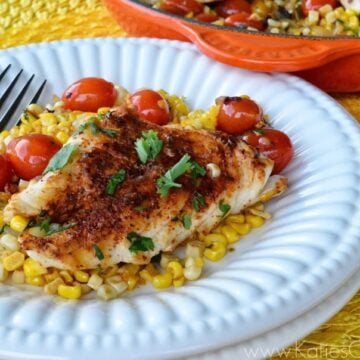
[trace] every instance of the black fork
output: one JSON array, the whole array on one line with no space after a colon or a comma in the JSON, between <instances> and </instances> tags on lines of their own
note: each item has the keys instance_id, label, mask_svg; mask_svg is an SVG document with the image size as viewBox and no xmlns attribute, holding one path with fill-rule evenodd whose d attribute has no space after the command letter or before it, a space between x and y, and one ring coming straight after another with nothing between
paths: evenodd
<instances>
[{"instance_id":1,"label":"black fork","mask_svg":"<svg viewBox=\"0 0 360 360\"><path fill-rule=\"evenodd\" d=\"M26 75L23 69L16 69L10 63L0 74L0 131L9 130L19 122L22 113L27 106L32 103L36 103L45 87L46 80L40 80L33 74L30 76Z\"/></svg>"}]
</instances>

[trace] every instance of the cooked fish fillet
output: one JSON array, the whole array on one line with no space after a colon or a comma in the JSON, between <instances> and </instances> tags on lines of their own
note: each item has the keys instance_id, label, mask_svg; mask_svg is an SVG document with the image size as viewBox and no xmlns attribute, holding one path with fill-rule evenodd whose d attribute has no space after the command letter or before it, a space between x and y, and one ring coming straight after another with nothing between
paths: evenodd
<instances>
[{"instance_id":1,"label":"cooked fish fillet","mask_svg":"<svg viewBox=\"0 0 360 360\"><path fill-rule=\"evenodd\" d=\"M262 191L272 171L273 161L262 157L237 137L218 132L188 129L177 126L159 126L141 121L122 108L108 114L100 126L118 130L115 138L98 131L95 135L88 129L71 137L68 144L78 144L79 151L62 169L47 173L36 181L32 181L24 191L13 196L4 211L5 220L9 221L15 215L22 215L39 222L45 216L58 224L76 224L71 228L46 236L36 236L27 230L20 235L21 246L29 255L44 265L65 269L88 269L125 262L139 264L148 263L152 257L162 251L171 251L180 243L196 233L207 233L221 221L223 213L219 207L220 203L231 206L229 213L237 213L256 200ZM213 178L209 172L194 180L189 172L176 179L182 188L171 188L167 197L162 197L157 193L156 180L181 159L186 154L204 168L209 164L216 164L221 170L220 176ZM151 129L156 131L163 144L163 148L157 158L144 165L139 160L134 144L143 132ZM131 231L153 240L154 250L134 252L129 250L130 242L127 237ZM113 196L109 196L105 191L109 178L121 169L126 171L125 181L118 185ZM196 211L191 204L197 192L204 197L206 204ZM181 220L185 214L191 218L191 226L187 230ZM97 247L103 253L104 259L100 260L96 251Z\"/></svg>"}]
</instances>

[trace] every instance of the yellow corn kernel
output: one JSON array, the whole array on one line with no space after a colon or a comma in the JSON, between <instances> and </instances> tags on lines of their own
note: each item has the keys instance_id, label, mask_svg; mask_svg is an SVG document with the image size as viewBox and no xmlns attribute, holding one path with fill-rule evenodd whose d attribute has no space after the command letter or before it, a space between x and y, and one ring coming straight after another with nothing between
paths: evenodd
<instances>
[{"instance_id":1,"label":"yellow corn kernel","mask_svg":"<svg viewBox=\"0 0 360 360\"><path fill-rule=\"evenodd\" d=\"M110 108L108 107L102 107L98 109L97 113L100 115L102 115L108 112L109 110L110 112Z\"/></svg>"},{"instance_id":2,"label":"yellow corn kernel","mask_svg":"<svg viewBox=\"0 0 360 360\"><path fill-rule=\"evenodd\" d=\"M204 241L206 246L211 246L213 243L218 242L222 243L226 246L228 242L226 237L222 234L212 233L210 234L209 234L204 237Z\"/></svg>"},{"instance_id":3,"label":"yellow corn kernel","mask_svg":"<svg viewBox=\"0 0 360 360\"><path fill-rule=\"evenodd\" d=\"M17 284L24 284L25 280L25 275L23 271L17 270L13 272L11 278L12 283Z\"/></svg>"},{"instance_id":4,"label":"yellow corn kernel","mask_svg":"<svg viewBox=\"0 0 360 360\"><path fill-rule=\"evenodd\" d=\"M148 264L144 269L139 272L140 277L145 280L151 282L152 282L154 275L155 277L158 273L157 269L155 268L153 264Z\"/></svg>"},{"instance_id":5,"label":"yellow corn kernel","mask_svg":"<svg viewBox=\"0 0 360 360\"><path fill-rule=\"evenodd\" d=\"M135 275L139 272L140 268L140 266L135 264L126 264L122 267L131 275Z\"/></svg>"},{"instance_id":6,"label":"yellow corn kernel","mask_svg":"<svg viewBox=\"0 0 360 360\"><path fill-rule=\"evenodd\" d=\"M173 286L175 287L179 287L183 286L185 282L185 278L183 277L182 277L178 279L174 279L173 282Z\"/></svg>"},{"instance_id":7,"label":"yellow corn kernel","mask_svg":"<svg viewBox=\"0 0 360 360\"><path fill-rule=\"evenodd\" d=\"M201 276L202 268L197 266L193 265L191 266L186 266L184 270L184 278L187 280L193 281L198 279ZM205 248L205 254L207 249L206 250Z\"/></svg>"},{"instance_id":8,"label":"yellow corn kernel","mask_svg":"<svg viewBox=\"0 0 360 360\"><path fill-rule=\"evenodd\" d=\"M31 133L32 129L32 126L29 124L24 124L26 123L22 124L21 123L20 128L19 135L23 135Z\"/></svg>"},{"instance_id":9,"label":"yellow corn kernel","mask_svg":"<svg viewBox=\"0 0 360 360\"><path fill-rule=\"evenodd\" d=\"M242 236L243 236L249 233L251 229L251 226L247 223L242 224L236 223L231 223L230 226L234 228L237 233Z\"/></svg>"},{"instance_id":10,"label":"yellow corn kernel","mask_svg":"<svg viewBox=\"0 0 360 360\"><path fill-rule=\"evenodd\" d=\"M265 211L259 210L254 208L250 208L247 210L249 214L262 217L264 219L271 219L272 215L269 213Z\"/></svg>"},{"instance_id":11,"label":"yellow corn kernel","mask_svg":"<svg viewBox=\"0 0 360 360\"><path fill-rule=\"evenodd\" d=\"M4 224L4 218L3 211L0 211L0 226L3 226Z\"/></svg>"},{"instance_id":12,"label":"yellow corn kernel","mask_svg":"<svg viewBox=\"0 0 360 360\"><path fill-rule=\"evenodd\" d=\"M226 218L226 222L230 224L231 223L236 222L234 223L239 223L241 224L245 222L245 218L244 214L238 214L236 215L230 215Z\"/></svg>"},{"instance_id":13,"label":"yellow corn kernel","mask_svg":"<svg viewBox=\"0 0 360 360\"><path fill-rule=\"evenodd\" d=\"M251 216L250 214L245 216L246 223L248 223L252 228L256 228L260 227L264 224L265 220L261 217L260 216L252 215Z\"/></svg>"},{"instance_id":14,"label":"yellow corn kernel","mask_svg":"<svg viewBox=\"0 0 360 360\"><path fill-rule=\"evenodd\" d=\"M116 290L117 294L118 295L126 291L127 289L127 283L125 283L120 275L115 275L106 279L106 284L107 284L111 286Z\"/></svg>"},{"instance_id":15,"label":"yellow corn kernel","mask_svg":"<svg viewBox=\"0 0 360 360\"><path fill-rule=\"evenodd\" d=\"M65 132L64 131L60 131L55 135L57 136L55 136L57 140L58 140L63 144L65 144L68 140L70 136Z\"/></svg>"},{"instance_id":16,"label":"yellow corn kernel","mask_svg":"<svg viewBox=\"0 0 360 360\"><path fill-rule=\"evenodd\" d=\"M37 104L29 104L31 105L27 106L26 110L30 113L36 116L39 116L43 111L44 113L44 108L41 106Z\"/></svg>"},{"instance_id":17,"label":"yellow corn kernel","mask_svg":"<svg viewBox=\"0 0 360 360\"><path fill-rule=\"evenodd\" d=\"M34 286L38 286L40 287L45 285L45 280L43 276L38 276L34 277L26 277L25 279L26 283Z\"/></svg>"},{"instance_id":18,"label":"yellow corn kernel","mask_svg":"<svg viewBox=\"0 0 360 360\"><path fill-rule=\"evenodd\" d=\"M163 269L166 269L167 265L172 261L176 261L179 259L174 255L169 253L165 253L165 252L161 254L160 265Z\"/></svg>"},{"instance_id":19,"label":"yellow corn kernel","mask_svg":"<svg viewBox=\"0 0 360 360\"><path fill-rule=\"evenodd\" d=\"M222 259L225 255L226 253L226 249L225 245L219 242L212 244L211 248L209 248L205 249L204 256L208 259L212 261L218 261Z\"/></svg>"},{"instance_id":20,"label":"yellow corn kernel","mask_svg":"<svg viewBox=\"0 0 360 360\"><path fill-rule=\"evenodd\" d=\"M234 243L238 241L239 240L239 236L233 227L226 225L221 228L222 232L225 236L229 244Z\"/></svg>"},{"instance_id":21,"label":"yellow corn kernel","mask_svg":"<svg viewBox=\"0 0 360 360\"><path fill-rule=\"evenodd\" d=\"M0 263L0 282L2 282L6 281L6 280L8 276L8 272L3 265L3 264Z\"/></svg>"},{"instance_id":22,"label":"yellow corn kernel","mask_svg":"<svg viewBox=\"0 0 360 360\"><path fill-rule=\"evenodd\" d=\"M89 274L87 272L78 270L74 272L74 276L77 281L81 283L87 283L89 280Z\"/></svg>"},{"instance_id":23,"label":"yellow corn kernel","mask_svg":"<svg viewBox=\"0 0 360 360\"><path fill-rule=\"evenodd\" d=\"M10 132L7 130L3 130L0 134L0 138L4 139L10 135Z\"/></svg>"},{"instance_id":24,"label":"yellow corn kernel","mask_svg":"<svg viewBox=\"0 0 360 360\"><path fill-rule=\"evenodd\" d=\"M94 290L98 290L102 284L103 283L103 279L98 275L99 274L93 273L89 279L87 285Z\"/></svg>"},{"instance_id":25,"label":"yellow corn kernel","mask_svg":"<svg viewBox=\"0 0 360 360\"><path fill-rule=\"evenodd\" d=\"M109 300L116 298L118 295L117 291L111 286L107 284L102 284L97 291L97 296L101 299L106 301Z\"/></svg>"},{"instance_id":26,"label":"yellow corn kernel","mask_svg":"<svg viewBox=\"0 0 360 360\"><path fill-rule=\"evenodd\" d=\"M60 100L59 100L55 102L54 105L54 109L59 110L59 109L61 110L64 106L64 102Z\"/></svg>"},{"instance_id":27,"label":"yellow corn kernel","mask_svg":"<svg viewBox=\"0 0 360 360\"><path fill-rule=\"evenodd\" d=\"M128 280L127 281L128 290L132 290L137 286L139 278L135 276L129 276Z\"/></svg>"},{"instance_id":28,"label":"yellow corn kernel","mask_svg":"<svg viewBox=\"0 0 360 360\"><path fill-rule=\"evenodd\" d=\"M106 269L105 274L104 272L104 277L110 277L114 275L118 272L119 269L118 266L114 265L115 266L112 266Z\"/></svg>"},{"instance_id":29,"label":"yellow corn kernel","mask_svg":"<svg viewBox=\"0 0 360 360\"><path fill-rule=\"evenodd\" d=\"M167 272L163 273L165 274L160 274L153 277L152 282L153 286L158 289L164 289L170 287L172 284L173 278L171 273Z\"/></svg>"},{"instance_id":30,"label":"yellow corn kernel","mask_svg":"<svg viewBox=\"0 0 360 360\"><path fill-rule=\"evenodd\" d=\"M185 256L188 257L201 257L203 254L205 248L204 244L205 245L203 241L195 240L188 243L187 243L185 252Z\"/></svg>"},{"instance_id":31,"label":"yellow corn kernel","mask_svg":"<svg viewBox=\"0 0 360 360\"><path fill-rule=\"evenodd\" d=\"M61 283L58 287L58 295L63 298L74 300L78 299L80 298L82 294L82 290L80 285L79 284L73 285L75 286L70 286L62 284Z\"/></svg>"},{"instance_id":32,"label":"yellow corn kernel","mask_svg":"<svg viewBox=\"0 0 360 360\"><path fill-rule=\"evenodd\" d=\"M29 222L29 220L24 217L20 215L16 215L11 219L10 224L10 228L15 231L17 232L21 232L24 231L27 226Z\"/></svg>"},{"instance_id":33,"label":"yellow corn kernel","mask_svg":"<svg viewBox=\"0 0 360 360\"><path fill-rule=\"evenodd\" d=\"M34 277L43 275L47 273L47 269L35 260L31 258L27 258L24 262L23 266L24 272L26 277Z\"/></svg>"},{"instance_id":34,"label":"yellow corn kernel","mask_svg":"<svg viewBox=\"0 0 360 360\"><path fill-rule=\"evenodd\" d=\"M177 261L172 261L167 265L167 269L166 267L167 272L171 273L172 276L174 280L183 277L183 266Z\"/></svg>"},{"instance_id":35,"label":"yellow corn kernel","mask_svg":"<svg viewBox=\"0 0 360 360\"><path fill-rule=\"evenodd\" d=\"M27 181L20 179L19 183L18 184L19 190L21 191L25 190L28 186L29 185L29 181Z\"/></svg>"},{"instance_id":36,"label":"yellow corn kernel","mask_svg":"<svg viewBox=\"0 0 360 360\"><path fill-rule=\"evenodd\" d=\"M40 119L43 126L57 125L57 120L55 115L52 113L41 113L39 116Z\"/></svg>"},{"instance_id":37,"label":"yellow corn kernel","mask_svg":"<svg viewBox=\"0 0 360 360\"><path fill-rule=\"evenodd\" d=\"M46 282L49 283L56 279L56 278L60 277L60 275L58 271L58 270L55 269L53 270L49 273L45 274L44 277Z\"/></svg>"},{"instance_id":38,"label":"yellow corn kernel","mask_svg":"<svg viewBox=\"0 0 360 360\"><path fill-rule=\"evenodd\" d=\"M66 283L71 283L73 282L73 278L71 274L68 271L64 270L59 272L60 275Z\"/></svg>"},{"instance_id":39,"label":"yellow corn kernel","mask_svg":"<svg viewBox=\"0 0 360 360\"><path fill-rule=\"evenodd\" d=\"M18 237L11 234L3 234L0 238L0 244L4 249L12 251L16 251L19 250L20 246L18 239Z\"/></svg>"},{"instance_id":40,"label":"yellow corn kernel","mask_svg":"<svg viewBox=\"0 0 360 360\"><path fill-rule=\"evenodd\" d=\"M44 292L50 295L54 295L58 293L58 288L60 285L64 285L64 282L62 278L60 277L58 277L56 278L44 286Z\"/></svg>"},{"instance_id":41,"label":"yellow corn kernel","mask_svg":"<svg viewBox=\"0 0 360 360\"><path fill-rule=\"evenodd\" d=\"M82 295L85 295L91 292L93 290L86 284L78 284L82 287L81 288Z\"/></svg>"},{"instance_id":42,"label":"yellow corn kernel","mask_svg":"<svg viewBox=\"0 0 360 360\"><path fill-rule=\"evenodd\" d=\"M17 251L15 252L14 252L3 259L3 264L6 270L9 271L13 271L17 269L23 265L25 257L23 253Z\"/></svg>"}]
</instances>

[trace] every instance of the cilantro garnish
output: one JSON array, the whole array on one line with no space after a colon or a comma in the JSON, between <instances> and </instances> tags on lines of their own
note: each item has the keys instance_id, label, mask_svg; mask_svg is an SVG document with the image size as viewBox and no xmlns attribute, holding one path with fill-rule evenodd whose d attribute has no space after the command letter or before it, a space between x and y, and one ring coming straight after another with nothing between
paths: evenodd
<instances>
[{"instance_id":1,"label":"cilantro garnish","mask_svg":"<svg viewBox=\"0 0 360 360\"><path fill-rule=\"evenodd\" d=\"M201 207L205 207L207 205L204 197L201 193L197 192L195 192L192 201L192 206L195 210L195 211L199 212Z\"/></svg>"},{"instance_id":2,"label":"cilantro garnish","mask_svg":"<svg viewBox=\"0 0 360 360\"><path fill-rule=\"evenodd\" d=\"M118 131L119 130L104 128L100 127L96 122L97 118L90 118L88 122L81 124L76 132L76 134L80 134L84 132L85 129L90 128L92 135L96 135L98 132L102 133L111 137L115 137L117 135Z\"/></svg>"},{"instance_id":3,"label":"cilantro garnish","mask_svg":"<svg viewBox=\"0 0 360 360\"><path fill-rule=\"evenodd\" d=\"M158 192L162 197L167 197L168 193L171 188L181 188L181 184L175 182L176 179L191 169L190 155L185 154L174 166L167 171L164 175L157 179L156 183Z\"/></svg>"},{"instance_id":4,"label":"cilantro garnish","mask_svg":"<svg viewBox=\"0 0 360 360\"><path fill-rule=\"evenodd\" d=\"M191 160L193 161L190 161L191 177L194 179L198 178L196 177L201 177L205 175L206 173L206 169L200 165L195 161Z\"/></svg>"},{"instance_id":5,"label":"cilantro garnish","mask_svg":"<svg viewBox=\"0 0 360 360\"><path fill-rule=\"evenodd\" d=\"M147 237L142 236L135 232L132 232L128 233L127 238L131 243L131 244L129 248L130 252L135 253L135 254L139 252L144 251L154 250L154 244L152 239Z\"/></svg>"},{"instance_id":6,"label":"cilantro garnish","mask_svg":"<svg viewBox=\"0 0 360 360\"><path fill-rule=\"evenodd\" d=\"M44 233L46 236L51 235L55 233L61 232L66 230L76 225L75 223L72 223L61 225L57 223L52 223L50 218L47 218L38 224L38 225L43 232L44 230Z\"/></svg>"},{"instance_id":7,"label":"cilantro garnish","mask_svg":"<svg viewBox=\"0 0 360 360\"><path fill-rule=\"evenodd\" d=\"M185 229L189 230L191 227L192 222L191 217L189 214L184 214L182 218L182 222Z\"/></svg>"},{"instance_id":8,"label":"cilantro garnish","mask_svg":"<svg viewBox=\"0 0 360 360\"><path fill-rule=\"evenodd\" d=\"M222 213L222 217L226 217L224 216L230 211L231 207L229 204L224 203L224 200L221 200L219 204L219 208Z\"/></svg>"},{"instance_id":9,"label":"cilantro garnish","mask_svg":"<svg viewBox=\"0 0 360 360\"><path fill-rule=\"evenodd\" d=\"M101 249L95 244L94 243L93 247L96 256L100 261L104 259L104 255Z\"/></svg>"},{"instance_id":10,"label":"cilantro garnish","mask_svg":"<svg viewBox=\"0 0 360 360\"><path fill-rule=\"evenodd\" d=\"M51 159L48 164L45 170L44 169L44 174L61 169L67 164L78 150L78 145L73 143L68 143L62 147Z\"/></svg>"},{"instance_id":11,"label":"cilantro garnish","mask_svg":"<svg viewBox=\"0 0 360 360\"><path fill-rule=\"evenodd\" d=\"M141 205L139 206L134 207L134 210L137 212L142 212L146 210L146 207Z\"/></svg>"},{"instance_id":12,"label":"cilantro garnish","mask_svg":"<svg viewBox=\"0 0 360 360\"><path fill-rule=\"evenodd\" d=\"M126 172L126 171L122 169L120 170L109 178L106 188L106 193L111 196L115 193L116 190L118 185L123 182L125 178Z\"/></svg>"},{"instance_id":13,"label":"cilantro garnish","mask_svg":"<svg viewBox=\"0 0 360 360\"><path fill-rule=\"evenodd\" d=\"M142 137L137 139L135 142L135 148L138 154L140 160L144 165L150 160L155 160L161 151L163 146L163 141L159 139L157 132L153 130L149 130L142 133Z\"/></svg>"},{"instance_id":14,"label":"cilantro garnish","mask_svg":"<svg viewBox=\"0 0 360 360\"><path fill-rule=\"evenodd\" d=\"M252 130L253 133L257 135L264 135L264 131L262 129L258 128L260 129L257 129L256 128Z\"/></svg>"}]
</instances>

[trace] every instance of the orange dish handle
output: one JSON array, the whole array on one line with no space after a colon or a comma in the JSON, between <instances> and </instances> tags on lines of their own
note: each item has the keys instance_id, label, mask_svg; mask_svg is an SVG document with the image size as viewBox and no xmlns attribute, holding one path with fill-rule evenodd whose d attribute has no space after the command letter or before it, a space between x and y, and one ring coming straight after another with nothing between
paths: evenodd
<instances>
[{"instance_id":1,"label":"orange dish handle","mask_svg":"<svg viewBox=\"0 0 360 360\"><path fill-rule=\"evenodd\" d=\"M354 39L345 40L341 39L315 40L300 38L276 37L276 39L269 34L251 33L244 33L227 29L221 30L217 28L208 27L173 19L181 33L190 39L203 52L210 57L216 60L227 64L252 70L263 71L284 71L288 72L304 70L322 65L328 62L351 54L360 53L360 39Z\"/></svg>"}]
</instances>

